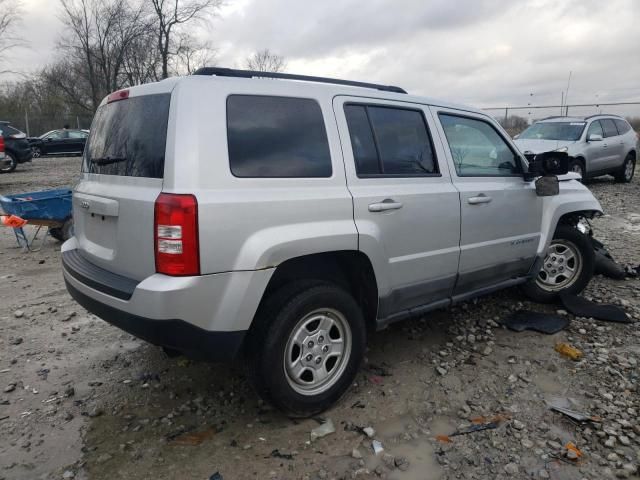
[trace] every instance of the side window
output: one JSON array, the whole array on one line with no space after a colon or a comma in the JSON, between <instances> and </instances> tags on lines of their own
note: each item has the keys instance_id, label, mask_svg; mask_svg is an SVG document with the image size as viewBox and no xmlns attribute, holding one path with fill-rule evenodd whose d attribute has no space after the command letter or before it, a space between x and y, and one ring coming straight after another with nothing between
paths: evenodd
<instances>
[{"instance_id":1,"label":"side window","mask_svg":"<svg viewBox=\"0 0 640 480\"><path fill-rule=\"evenodd\" d=\"M68 134L70 139L83 139L87 137L86 133L79 131L69 131Z\"/></svg>"},{"instance_id":2,"label":"side window","mask_svg":"<svg viewBox=\"0 0 640 480\"><path fill-rule=\"evenodd\" d=\"M600 121L596 120L590 124L590 125L587 132L587 140L591 134L601 135L604 139L604 134Z\"/></svg>"},{"instance_id":3,"label":"side window","mask_svg":"<svg viewBox=\"0 0 640 480\"><path fill-rule=\"evenodd\" d=\"M46 139L57 140L62 139L63 137L62 131L54 131L45 137Z\"/></svg>"},{"instance_id":4,"label":"side window","mask_svg":"<svg viewBox=\"0 0 640 480\"><path fill-rule=\"evenodd\" d=\"M504 176L521 175L522 167L518 156L492 126L487 122L465 117L440 113L439 117L448 142L458 176Z\"/></svg>"},{"instance_id":5,"label":"side window","mask_svg":"<svg viewBox=\"0 0 640 480\"><path fill-rule=\"evenodd\" d=\"M600 121L605 134L604 137L611 137L619 135L615 125L615 124L612 119L602 119Z\"/></svg>"},{"instance_id":6,"label":"side window","mask_svg":"<svg viewBox=\"0 0 640 480\"><path fill-rule=\"evenodd\" d=\"M627 133L631 128L629 124L624 120L620 119L615 119L614 122L620 135Z\"/></svg>"},{"instance_id":7,"label":"side window","mask_svg":"<svg viewBox=\"0 0 640 480\"><path fill-rule=\"evenodd\" d=\"M345 112L358 175L379 175L416 176L438 174L437 164L431 139L422 112L418 110L379 106L346 104Z\"/></svg>"},{"instance_id":8,"label":"side window","mask_svg":"<svg viewBox=\"0 0 640 480\"><path fill-rule=\"evenodd\" d=\"M272 178L317 177L330 177L332 173L331 159L326 131L320 106L315 100L299 98L246 95L230 95L227 100L227 127L230 168L235 177L268 177Z\"/></svg>"}]
</instances>

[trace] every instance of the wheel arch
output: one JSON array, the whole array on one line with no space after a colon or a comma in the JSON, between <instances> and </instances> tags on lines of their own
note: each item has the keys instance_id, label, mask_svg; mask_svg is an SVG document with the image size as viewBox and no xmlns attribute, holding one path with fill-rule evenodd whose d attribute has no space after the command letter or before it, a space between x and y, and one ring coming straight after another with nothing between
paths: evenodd
<instances>
[{"instance_id":1,"label":"wheel arch","mask_svg":"<svg viewBox=\"0 0 640 480\"><path fill-rule=\"evenodd\" d=\"M361 308L369 331L375 331L378 303L378 287L372 263L365 253L357 250L343 250L311 254L288 259L277 266L263 294L260 304L261 306L268 297L286 285L305 280L319 280L339 285L352 295Z\"/></svg>"}]
</instances>

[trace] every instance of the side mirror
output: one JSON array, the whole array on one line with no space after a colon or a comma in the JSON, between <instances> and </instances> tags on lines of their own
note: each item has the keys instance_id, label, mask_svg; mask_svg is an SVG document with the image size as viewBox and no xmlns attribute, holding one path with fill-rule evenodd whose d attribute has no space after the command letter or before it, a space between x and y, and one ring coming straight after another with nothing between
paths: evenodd
<instances>
[{"instance_id":1,"label":"side mirror","mask_svg":"<svg viewBox=\"0 0 640 480\"><path fill-rule=\"evenodd\" d=\"M598 134L593 134L593 133L588 135L587 141L592 142L602 141L603 139L602 135Z\"/></svg>"},{"instance_id":2,"label":"side mirror","mask_svg":"<svg viewBox=\"0 0 640 480\"><path fill-rule=\"evenodd\" d=\"M525 175L525 180L530 181L537 176L546 175L563 175L568 173L569 169L569 155L565 152L551 151L537 154L532 158L528 155L529 167L528 171Z\"/></svg>"},{"instance_id":3,"label":"side mirror","mask_svg":"<svg viewBox=\"0 0 640 480\"><path fill-rule=\"evenodd\" d=\"M51 142L52 140L52 138L50 137L46 139L47 142Z\"/></svg>"},{"instance_id":4,"label":"side mirror","mask_svg":"<svg viewBox=\"0 0 640 480\"><path fill-rule=\"evenodd\" d=\"M537 179L535 183L535 187L537 196L553 196L559 194L559 182L557 176L553 175L546 175Z\"/></svg>"}]
</instances>

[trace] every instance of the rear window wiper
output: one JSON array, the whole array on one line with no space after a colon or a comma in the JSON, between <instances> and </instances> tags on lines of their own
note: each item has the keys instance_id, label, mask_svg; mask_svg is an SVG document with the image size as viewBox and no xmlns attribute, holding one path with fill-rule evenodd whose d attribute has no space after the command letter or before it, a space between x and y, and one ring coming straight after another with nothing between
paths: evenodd
<instances>
[{"instance_id":1,"label":"rear window wiper","mask_svg":"<svg viewBox=\"0 0 640 480\"><path fill-rule=\"evenodd\" d=\"M105 156L107 157L92 158L90 159L92 164L93 163L99 165L106 165L124 162L127 161L127 157L117 157Z\"/></svg>"}]
</instances>

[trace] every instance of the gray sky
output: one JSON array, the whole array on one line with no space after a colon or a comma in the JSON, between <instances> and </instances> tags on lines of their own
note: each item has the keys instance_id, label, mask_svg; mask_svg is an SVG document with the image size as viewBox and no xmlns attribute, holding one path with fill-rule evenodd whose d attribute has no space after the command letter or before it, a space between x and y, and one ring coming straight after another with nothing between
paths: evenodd
<instances>
[{"instance_id":1,"label":"gray sky","mask_svg":"<svg viewBox=\"0 0 640 480\"><path fill-rule=\"evenodd\" d=\"M569 71L573 71L569 96L569 103L590 103L610 101L640 101L640 0L366 0L305 1L295 0L227 0L227 5L201 34L217 47L220 66L241 66L245 57L254 50L267 47L286 58L289 72L337 77L400 85L412 93L480 106L557 104L566 85ZM10 67L24 71L33 70L53 59L56 38L61 33L60 6L56 0L24 0L23 30L32 47L13 61ZM618 112L640 115L640 106L635 108Z\"/></svg>"}]
</instances>

